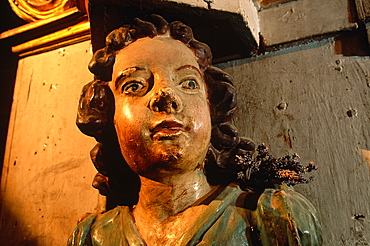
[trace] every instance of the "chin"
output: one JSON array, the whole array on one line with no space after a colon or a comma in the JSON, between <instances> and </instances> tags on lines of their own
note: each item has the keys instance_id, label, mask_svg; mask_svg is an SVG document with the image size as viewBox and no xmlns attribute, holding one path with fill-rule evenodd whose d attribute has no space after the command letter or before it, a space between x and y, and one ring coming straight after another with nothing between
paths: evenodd
<instances>
[{"instance_id":1,"label":"chin","mask_svg":"<svg viewBox=\"0 0 370 246\"><path fill-rule=\"evenodd\" d=\"M141 170L137 173L141 176L155 180L159 178L168 177L172 175L176 175L188 172L194 170L198 167L198 162L194 162L185 157L188 155L184 155L180 151L179 152L175 146L171 148L166 148L166 150L162 150L152 156L147 160L145 168L141 168Z\"/></svg>"}]
</instances>

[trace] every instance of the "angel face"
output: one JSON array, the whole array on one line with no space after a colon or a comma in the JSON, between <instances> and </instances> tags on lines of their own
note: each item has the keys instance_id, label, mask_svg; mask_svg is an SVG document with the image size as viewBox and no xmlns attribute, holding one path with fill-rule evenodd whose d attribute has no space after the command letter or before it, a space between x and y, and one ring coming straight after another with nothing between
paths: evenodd
<instances>
[{"instance_id":1,"label":"angel face","mask_svg":"<svg viewBox=\"0 0 370 246\"><path fill-rule=\"evenodd\" d=\"M131 168L138 174L155 180L159 177L167 175L192 171L202 165L210 143L211 127L210 112L207 97L207 89L201 72L193 52L181 42L168 37L158 36L152 38L141 38L120 51L116 56L116 60L113 71L112 81L110 85L115 97L115 112L114 121L122 153Z\"/></svg>"}]
</instances>

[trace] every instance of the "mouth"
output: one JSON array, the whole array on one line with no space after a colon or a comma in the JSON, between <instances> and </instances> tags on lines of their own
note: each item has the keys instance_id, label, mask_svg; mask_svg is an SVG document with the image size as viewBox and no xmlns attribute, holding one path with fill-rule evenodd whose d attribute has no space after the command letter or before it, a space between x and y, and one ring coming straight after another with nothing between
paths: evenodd
<instances>
[{"instance_id":1,"label":"mouth","mask_svg":"<svg viewBox=\"0 0 370 246\"><path fill-rule=\"evenodd\" d=\"M182 123L175 121L170 120L172 121L163 121L156 125L150 129L151 134L151 138L158 141L169 140L176 138L176 137L185 132L189 130L185 127L184 127Z\"/></svg>"}]
</instances>

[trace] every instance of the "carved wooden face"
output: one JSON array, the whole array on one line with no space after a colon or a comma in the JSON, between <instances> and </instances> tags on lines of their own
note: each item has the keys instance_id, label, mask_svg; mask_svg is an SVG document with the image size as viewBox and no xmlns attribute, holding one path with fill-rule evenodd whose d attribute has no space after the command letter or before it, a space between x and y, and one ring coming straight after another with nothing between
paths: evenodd
<instances>
[{"instance_id":1,"label":"carved wooden face","mask_svg":"<svg viewBox=\"0 0 370 246\"><path fill-rule=\"evenodd\" d=\"M201 72L192 51L181 42L168 37L158 37L152 38L142 38L123 49L116 55L116 60L113 71L113 79L110 85L115 97L115 112L114 121L122 153L131 168L140 175L156 180L170 175L192 171L202 164L209 146L211 130L211 122L207 96L207 89Z\"/></svg>"}]
</instances>

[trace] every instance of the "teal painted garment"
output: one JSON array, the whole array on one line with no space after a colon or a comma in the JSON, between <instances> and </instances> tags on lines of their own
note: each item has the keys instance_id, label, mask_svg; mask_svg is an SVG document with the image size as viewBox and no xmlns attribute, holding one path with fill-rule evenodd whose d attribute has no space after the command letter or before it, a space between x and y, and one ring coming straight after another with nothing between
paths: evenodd
<instances>
[{"instance_id":1,"label":"teal painted garment","mask_svg":"<svg viewBox=\"0 0 370 246\"><path fill-rule=\"evenodd\" d=\"M258 197L253 193L243 192L237 187L229 186L224 188L207 204L207 208L180 238L171 245L182 246L189 245L199 245L206 246L210 245L229 246L254 246L258 245L269 246L276 246L321 245L320 227L316 217L316 210L308 200L293 190L286 187L281 190L267 189ZM68 246L83 246L87 245L100 246L142 246L146 244L141 237L131 215L129 206L119 206L102 214L88 214L81 220L68 241ZM253 197L257 198L253 205Z\"/></svg>"}]
</instances>

